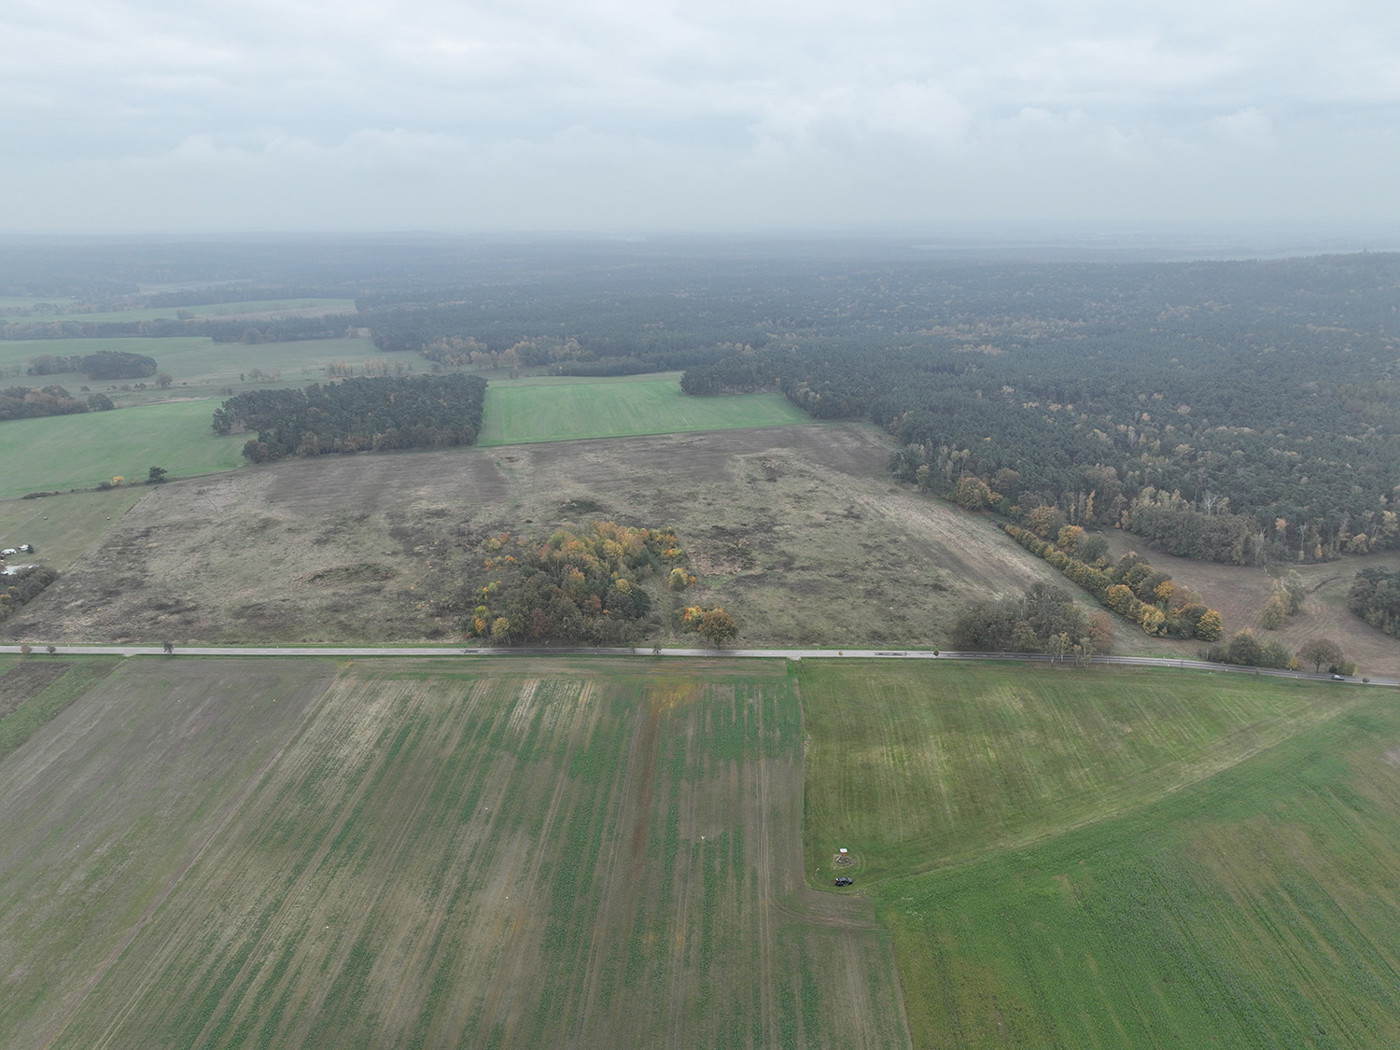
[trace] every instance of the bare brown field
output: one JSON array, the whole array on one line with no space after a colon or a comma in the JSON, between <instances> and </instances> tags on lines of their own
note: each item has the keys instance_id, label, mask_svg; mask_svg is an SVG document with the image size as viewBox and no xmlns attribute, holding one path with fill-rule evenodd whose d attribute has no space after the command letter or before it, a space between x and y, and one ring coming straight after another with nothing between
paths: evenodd
<instances>
[{"instance_id":1,"label":"bare brown field","mask_svg":"<svg viewBox=\"0 0 1400 1050\"><path fill-rule=\"evenodd\" d=\"M456 638L473 589L480 584L484 540L503 531L546 538L556 528L600 519L677 528L701 578L702 589L685 600L723 604L741 624L740 645L940 646L966 597L1017 593L1035 579L1059 579L1053 571L1015 546L991 522L892 484L885 474L889 448L877 431L858 425L810 426L297 461L154 488L43 596L4 625L5 636L53 641L238 642L386 642Z\"/></svg>"},{"instance_id":2,"label":"bare brown field","mask_svg":"<svg viewBox=\"0 0 1400 1050\"><path fill-rule=\"evenodd\" d=\"M781 661L643 669L635 662L381 660L336 666L314 660L131 660L0 765L0 982L0 1045L69 1047L620 1046L908 1046L890 943L866 899L807 890L801 848L803 737L796 683Z\"/></svg>"}]
</instances>

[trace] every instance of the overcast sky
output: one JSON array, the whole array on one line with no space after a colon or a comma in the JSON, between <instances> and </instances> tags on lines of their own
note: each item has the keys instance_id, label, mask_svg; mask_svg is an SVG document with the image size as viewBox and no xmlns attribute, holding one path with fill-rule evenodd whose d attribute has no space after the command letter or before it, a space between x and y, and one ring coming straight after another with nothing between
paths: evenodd
<instances>
[{"instance_id":1,"label":"overcast sky","mask_svg":"<svg viewBox=\"0 0 1400 1050\"><path fill-rule=\"evenodd\" d=\"M1384 0L1001 0L953 3L931 0L564 0L2 0L0 80L0 231L835 229L1055 220L1096 224L1260 222L1393 223L1400 221L1400 5Z\"/></svg>"}]
</instances>

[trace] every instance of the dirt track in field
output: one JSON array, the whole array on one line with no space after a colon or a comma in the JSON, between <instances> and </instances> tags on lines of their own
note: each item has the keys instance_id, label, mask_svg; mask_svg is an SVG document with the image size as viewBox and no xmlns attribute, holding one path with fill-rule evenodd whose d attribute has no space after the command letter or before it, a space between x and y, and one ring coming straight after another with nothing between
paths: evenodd
<instances>
[{"instance_id":1,"label":"dirt track in field","mask_svg":"<svg viewBox=\"0 0 1400 1050\"><path fill-rule=\"evenodd\" d=\"M3 625L3 636L51 641L340 643L454 639L480 585L485 539L505 531L545 539L558 526L584 527L592 519L677 528L703 584L685 600L722 604L741 622L740 644L939 645L966 596L1008 593L1054 573L1018 550L989 523L892 484L884 472L890 449L877 432L858 425L804 426L425 453L364 455L289 462L155 488L46 594Z\"/></svg>"}]
</instances>

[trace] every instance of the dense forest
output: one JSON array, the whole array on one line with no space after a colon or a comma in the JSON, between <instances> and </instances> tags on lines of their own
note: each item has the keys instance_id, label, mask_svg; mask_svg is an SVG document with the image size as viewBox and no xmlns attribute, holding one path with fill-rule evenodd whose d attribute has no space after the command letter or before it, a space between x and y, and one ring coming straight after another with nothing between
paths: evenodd
<instances>
[{"instance_id":1,"label":"dense forest","mask_svg":"<svg viewBox=\"0 0 1400 1050\"><path fill-rule=\"evenodd\" d=\"M1356 575L1348 595L1348 608L1373 626L1392 636L1400 637L1400 571L1377 568L1367 568Z\"/></svg>"},{"instance_id":2,"label":"dense forest","mask_svg":"<svg viewBox=\"0 0 1400 1050\"><path fill-rule=\"evenodd\" d=\"M423 356L439 372L503 369L587 375L683 369L683 389L699 396L758 389L777 389L817 419L869 419L898 442L893 474L934 493L970 499L1018 521L1037 505L1058 508L1071 525L1126 528L1167 553L1239 564L1322 560L1400 546L1395 487L1400 456L1400 256L1384 253L1267 260L1157 261L1090 259L1085 252L998 253L890 240L760 242L661 238L631 242L341 238L311 244L290 241L69 246L29 243L0 260L0 293L68 296L51 310L76 313L100 303L171 307L287 293L355 299L355 315L321 319L293 318L258 327L177 317L145 323L141 334L209 333L246 340L312 338L368 329L383 353ZM14 315L0 329L12 338L47 324L60 335L71 322Z\"/></svg>"},{"instance_id":3,"label":"dense forest","mask_svg":"<svg viewBox=\"0 0 1400 1050\"><path fill-rule=\"evenodd\" d=\"M227 400L213 415L212 428L221 435L257 431L257 437L248 441L242 452L252 462L265 462L291 455L304 456L372 450L449 447L474 444L480 428L486 385L484 378L454 374L425 376L356 378L295 390L254 390Z\"/></svg>"},{"instance_id":4,"label":"dense forest","mask_svg":"<svg viewBox=\"0 0 1400 1050\"><path fill-rule=\"evenodd\" d=\"M986 505L1013 514L1043 504L1060 508L1075 525L1127 527L1172 554L1241 564L1272 560L1309 561L1397 546L1400 530L1393 504L1400 467L1400 258L1389 255L1260 263L1024 269L1019 289L1003 269L943 300L946 317L890 327L901 345L791 337L685 373L687 392L709 394L774 386L817 418L867 418L887 429L902 446L891 467L903 479L953 497L969 477L986 485Z\"/></svg>"}]
</instances>

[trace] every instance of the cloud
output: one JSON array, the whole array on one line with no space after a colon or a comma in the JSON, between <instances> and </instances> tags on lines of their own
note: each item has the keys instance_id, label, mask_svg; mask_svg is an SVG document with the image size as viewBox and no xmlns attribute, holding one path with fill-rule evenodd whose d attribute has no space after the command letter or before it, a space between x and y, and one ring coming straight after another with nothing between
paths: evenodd
<instances>
[{"instance_id":1,"label":"cloud","mask_svg":"<svg viewBox=\"0 0 1400 1050\"><path fill-rule=\"evenodd\" d=\"M0 12L8 56L0 71L0 133L7 146L0 186L25 197L16 220L47 228L87 225L386 226L694 225L890 221L1035 212L1122 215L1139 206L1210 219L1230 207L1399 214L1376 169L1395 154L1390 128L1400 95L1400 10L1367 1L1322 10L1301 0L1121 4L1100 0L996 0L964 7L913 0L720 0L697 6L657 0L420 0L408 6L381 0L226 0L77 0L64 6L17 0ZM1271 180L1268 190L1245 191L1249 178Z\"/></svg>"},{"instance_id":2,"label":"cloud","mask_svg":"<svg viewBox=\"0 0 1400 1050\"><path fill-rule=\"evenodd\" d=\"M1255 107L1247 107L1231 114L1215 118L1214 124L1228 142L1250 148L1266 148L1273 144L1274 139L1272 122L1265 114Z\"/></svg>"}]
</instances>

